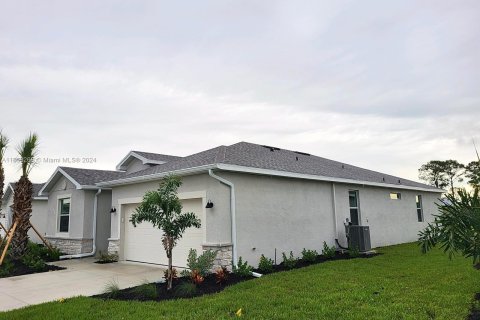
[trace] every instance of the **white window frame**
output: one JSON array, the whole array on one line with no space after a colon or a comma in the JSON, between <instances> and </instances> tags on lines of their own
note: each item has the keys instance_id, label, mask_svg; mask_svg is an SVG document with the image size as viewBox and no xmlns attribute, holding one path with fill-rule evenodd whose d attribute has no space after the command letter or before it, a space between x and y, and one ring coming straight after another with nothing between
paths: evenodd
<instances>
[{"instance_id":1,"label":"white window frame","mask_svg":"<svg viewBox=\"0 0 480 320\"><path fill-rule=\"evenodd\" d=\"M415 198L416 205L417 221L420 222L424 222L424 216L423 203L423 199L422 195L418 195L418 193ZM421 220L417 219L419 218L419 211L417 210L420 210L420 214Z\"/></svg>"},{"instance_id":2,"label":"white window frame","mask_svg":"<svg viewBox=\"0 0 480 320\"><path fill-rule=\"evenodd\" d=\"M356 194L357 203L357 207L351 207L350 205L350 200L348 200L349 202L348 204L349 208L349 219L351 219L350 210L352 209L356 209L358 214L358 225L362 225L361 213L360 206L360 193L358 189L349 189L348 192L348 197L350 197L350 192L355 192ZM351 220L350 222L352 222Z\"/></svg>"},{"instance_id":3,"label":"white window frame","mask_svg":"<svg viewBox=\"0 0 480 320\"><path fill-rule=\"evenodd\" d=\"M402 198L402 194L399 192L390 192L390 195L389 193L390 200L401 200ZM396 195L396 198L395 198L391 196Z\"/></svg>"},{"instance_id":4,"label":"white window frame","mask_svg":"<svg viewBox=\"0 0 480 320\"><path fill-rule=\"evenodd\" d=\"M57 220L56 235L59 236L68 236L70 232L71 228L71 219L72 203L72 199L71 195L62 195L57 197L57 201L56 205L57 209ZM68 231L66 232L60 232L60 227L61 207L61 201L66 199L70 199L70 204L68 218L69 216L68 227Z\"/></svg>"}]
</instances>

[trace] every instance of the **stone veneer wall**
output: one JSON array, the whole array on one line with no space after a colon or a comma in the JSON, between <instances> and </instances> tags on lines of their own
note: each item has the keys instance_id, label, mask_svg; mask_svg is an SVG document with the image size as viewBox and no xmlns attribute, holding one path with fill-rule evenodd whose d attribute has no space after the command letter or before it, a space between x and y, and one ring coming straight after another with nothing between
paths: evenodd
<instances>
[{"instance_id":1,"label":"stone veneer wall","mask_svg":"<svg viewBox=\"0 0 480 320\"><path fill-rule=\"evenodd\" d=\"M50 244L58 249L63 253L68 254L74 254L87 253L92 251L93 247L93 239L74 239L66 238L50 237L46 237Z\"/></svg>"},{"instance_id":2,"label":"stone veneer wall","mask_svg":"<svg viewBox=\"0 0 480 320\"><path fill-rule=\"evenodd\" d=\"M120 240L118 239L109 239L108 242L108 252L109 254L113 254L118 255L119 253Z\"/></svg>"},{"instance_id":3,"label":"stone veneer wall","mask_svg":"<svg viewBox=\"0 0 480 320\"><path fill-rule=\"evenodd\" d=\"M203 245L202 247L205 251L210 249L211 250L217 251L217 255L212 270L214 272L218 269L222 267L226 267L228 271L232 271L232 253L233 255L232 248L233 248L231 244L214 244L210 245Z\"/></svg>"}]
</instances>

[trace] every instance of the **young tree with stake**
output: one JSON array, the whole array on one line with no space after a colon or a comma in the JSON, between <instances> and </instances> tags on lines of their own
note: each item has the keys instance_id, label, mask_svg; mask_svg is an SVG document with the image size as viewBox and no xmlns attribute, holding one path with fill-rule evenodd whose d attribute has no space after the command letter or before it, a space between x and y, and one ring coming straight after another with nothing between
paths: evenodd
<instances>
[{"instance_id":1,"label":"young tree with stake","mask_svg":"<svg viewBox=\"0 0 480 320\"><path fill-rule=\"evenodd\" d=\"M145 221L152 223L154 227L163 231L162 242L168 259L167 282L167 290L171 290L173 278L172 267L172 253L173 249L177 243L182 237L186 229L191 227L200 228L202 223L193 212L182 213L182 206L177 194L178 189L182 183L180 178L176 176L170 175L163 179L158 190L154 191L148 191L144 196L142 201L139 206L131 217L130 221L134 226Z\"/></svg>"}]
</instances>

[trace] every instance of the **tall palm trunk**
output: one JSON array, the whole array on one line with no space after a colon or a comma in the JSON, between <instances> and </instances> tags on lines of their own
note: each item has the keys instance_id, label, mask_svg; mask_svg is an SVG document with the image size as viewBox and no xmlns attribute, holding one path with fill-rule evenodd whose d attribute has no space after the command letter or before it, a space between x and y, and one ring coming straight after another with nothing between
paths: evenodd
<instances>
[{"instance_id":1,"label":"tall palm trunk","mask_svg":"<svg viewBox=\"0 0 480 320\"><path fill-rule=\"evenodd\" d=\"M12 240L11 247L11 252L10 254L13 259L20 259L26 252L28 244L28 232L31 226L30 223L30 219L32 211L32 206L33 186L30 180L26 176L22 176L15 186L14 194L13 213L13 222L17 222L17 227Z\"/></svg>"},{"instance_id":2,"label":"tall palm trunk","mask_svg":"<svg viewBox=\"0 0 480 320\"><path fill-rule=\"evenodd\" d=\"M3 201L4 191L4 183L5 177L3 165L0 161L0 213L1 215L2 199Z\"/></svg>"},{"instance_id":3,"label":"tall palm trunk","mask_svg":"<svg viewBox=\"0 0 480 320\"><path fill-rule=\"evenodd\" d=\"M3 134L1 130L0 131L0 213L1 215L2 199L3 201L4 191L4 184L5 176L3 164L4 157L5 151L8 145L9 141L9 139Z\"/></svg>"}]
</instances>

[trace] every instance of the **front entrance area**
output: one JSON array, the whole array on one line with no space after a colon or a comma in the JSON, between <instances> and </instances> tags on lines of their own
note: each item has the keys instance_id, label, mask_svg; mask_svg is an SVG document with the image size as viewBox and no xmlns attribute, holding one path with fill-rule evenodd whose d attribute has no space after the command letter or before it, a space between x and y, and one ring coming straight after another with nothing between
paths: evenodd
<instances>
[{"instance_id":1,"label":"front entrance area","mask_svg":"<svg viewBox=\"0 0 480 320\"><path fill-rule=\"evenodd\" d=\"M158 229L153 227L151 223L144 222L135 226L129 221L131 216L138 204L123 205L122 210L125 214L123 250L125 260L139 262L163 265L168 265L168 260L162 242L162 232ZM186 230L181 240L178 242L173 250L173 265L177 267L186 267L188 254L191 248L196 249L198 254L202 252L202 244L204 241L205 220L202 199L188 199L182 200L183 212L193 212L201 219L202 223L201 228L190 228Z\"/></svg>"}]
</instances>

